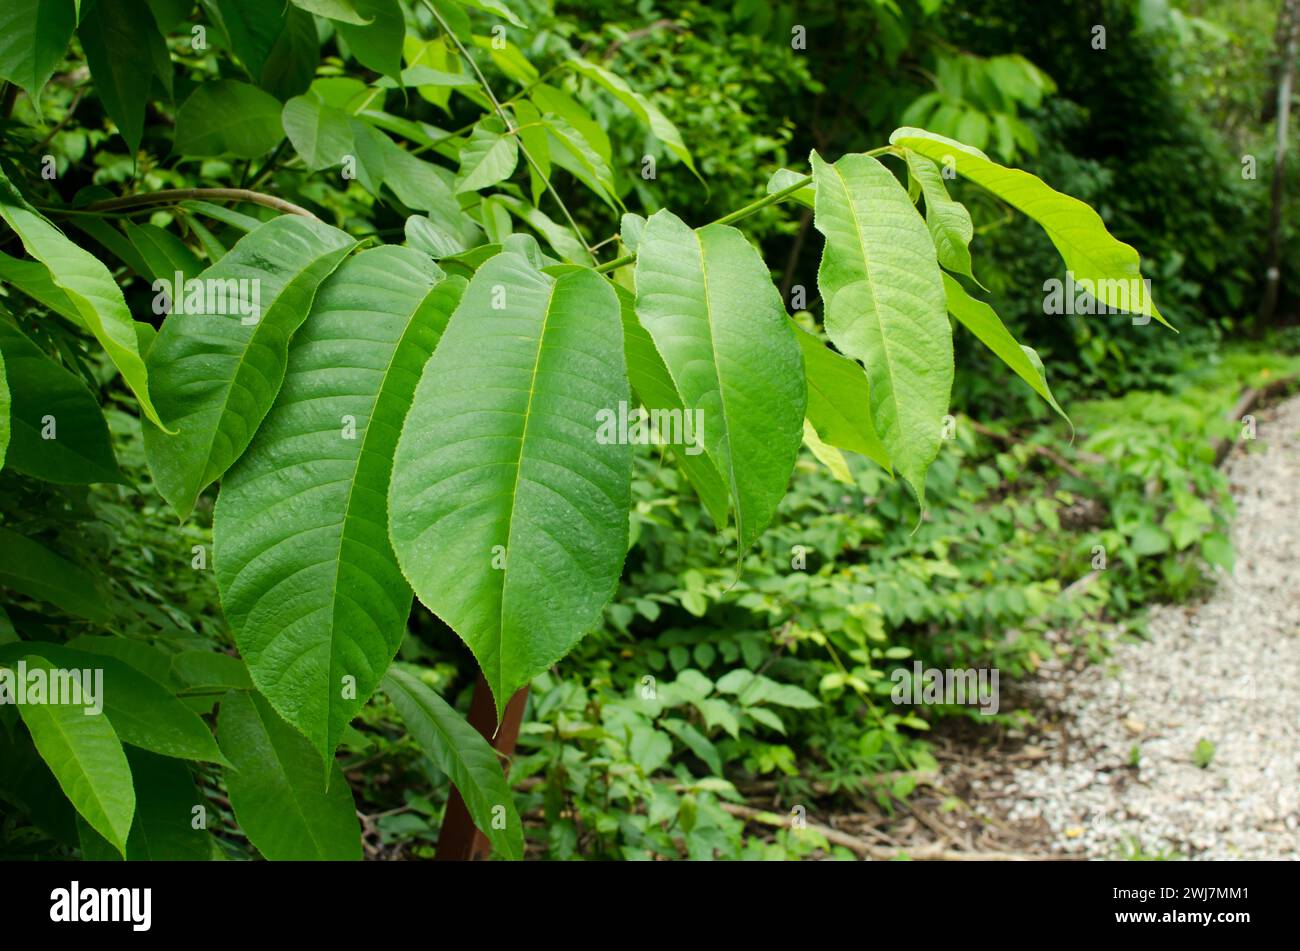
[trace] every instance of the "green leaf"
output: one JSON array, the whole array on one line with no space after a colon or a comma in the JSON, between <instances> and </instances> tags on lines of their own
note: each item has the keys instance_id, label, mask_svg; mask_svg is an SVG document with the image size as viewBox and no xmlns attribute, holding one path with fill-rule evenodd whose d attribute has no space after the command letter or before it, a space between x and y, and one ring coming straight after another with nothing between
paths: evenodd
<instances>
[{"instance_id":1,"label":"green leaf","mask_svg":"<svg viewBox=\"0 0 1300 951\"><path fill-rule=\"evenodd\" d=\"M629 381L638 400L648 409L680 413L685 411L684 401L653 341L637 318L635 311L635 296L625 288L615 285L622 315L625 352ZM706 452L687 452L687 446L673 445L673 453L687 478L695 489L718 530L726 527L729 511L729 492L717 466Z\"/></svg>"},{"instance_id":2,"label":"green leaf","mask_svg":"<svg viewBox=\"0 0 1300 951\"><path fill-rule=\"evenodd\" d=\"M1111 236L1098 213L1085 203L1052 189L1031 173L998 165L978 150L924 130L904 127L896 130L890 137L891 143L913 151L942 164L950 164L961 175L983 187L1039 223L1047 233L1076 281L1090 281L1097 301L1150 316L1171 327L1156 308L1140 272L1138 251Z\"/></svg>"},{"instance_id":3,"label":"green leaf","mask_svg":"<svg viewBox=\"0 0 1300 951\"><path fill-rule=\"evenodd\" d=\"M196 288L237 290L210 314L206 306L181 309L178 297L147 356L156 392L180 432L172 437L152 427L144 427L146 458L160 493L184 519L203 488L221 476L242 453L273 402L284 376L289 337L305 321L318 286L338 265L355 244L347 235L322 223L299 216L276 217L240 240L221 260L202 273ZM228 285L229 280L252 283Z\"/></svg>"},{"instance_id":4,"label":"green leaf","mask_svg":"<svg viewBox=\"0 0 1300 951\"><path fill-rule=\"evenodd\" d=\"M1019 376L1060 415L1069 422L1068 418L1054 398L1047 384L1041 363L1034 351L1020 345L1005 326L995 311L987 304L971 297L954 277L944 274L943 279L948 311Z\"/></svg>"},{"instance_id":5,"label":"green leaf","mask_svg":"<svg viewBox=\"0 0 1300 951\"><path fill-rule=\"evenodd\" d=\"M547 151L556 165L567 170L615 210L621 211L625 209L616 187L611 169L605 161L576 129L558 115L549 114L544 117L548 145Z\"/></svg>"},{"instance_id":6,"label":"green leaf","mask_svg":"<svg viewBox=\"0 0 1300 951\"><path fill-rule=\"evenodd\" d=\"M0 252L0 279L47 308L82 328L87 325L70 298L55 284L48 268L40 262L19 259Z\"/></svg>"},{"instance_id":7,"label":"green leaf","mask_svg":"<svg viewBox=\"0 0 1300 951\"><path fill-rule=\"evenodd\" d=\"M345 155L355 150L350 118L343 112L327 105L318 96L310 93L287 100L284 106L282 116L284 131L308 170L313 172L339 164Z\"/></svg>"},{"instance_id":8,"label":"green leaf","mask_svg":"<svg viewBox=\"0 0 1300 951\"><path fill-rule=\"evenodd\" d=\"M126 859L130 861L204 861L211 858L213 840L205 828L194 828L195 806L206 806L203 795L197 789L187 766L182 762L129 748L126 752L137 796L135 813L126 846ZM83 858L89 861L118 859L109 843L81 822Z\"/></svg>"},{"instance_id":9,"label":"green leaf","mask_svg":"<svg viewBox=\"0 0 1300 951\"><path fill-rule=\"evenodd\" d=\"M364 25L372 22L372 17L364 15L358 11L353 0L290 0L297 6L306 11L341 22L358 25Z\"/></svg>"},{"instance_id":10,"label":"green leaf","mask_svg":"<svg viewBox=\"0 0 1300 951\"><path fill-rule=\"evenodd\" d=\"M176 118L175 151L186 156L219 156L227 154L246 159L258 158L274 148L284 137L281 103L268 93L252 85L229 79L217 79L199 84L178 111Z\"/></svg>"},{"instance_id":11,"label":"green leaf","mask_svg":"<svg viewBox=\"0 0 1300 951\"><path fill-rule=\"evenodd\" d=\"M948 193L938 166L923 156L908 150L906 157L910 175L918 183L926 205L926 223L935 245L940 265L955 273L969 277L974 281L969 245L974 233L971 217L964 205L951 199Z\"/></svg>"},{"instance_id":12,"label":"green leaf","mask_svg":"<svg viewBox=\"0 0 1300 951\"><path fill-rule=\"evenodd\" d=\"M10 81L23 88L34 102L38 101L41 91L66 54L76 23L76 15L73 0L6 0L0 7L0 80Z\"/></svg>"},{"instance_id":13,"label":"green leaf","mask_svg":"<svg viewBox=\"0 0 1300 951\"><path fill-rule=\"evenodd\" d=\"M812 154L816 194L815 226L827 238L818 273L828 335L842 353L865 364L870 385L871 415L878 434L896 470L910 483L923 508L926 471L941 447L942 418L947 412L954 371L951 332L934 245L924 222L891 172L870 156L848 154L832 165Z\"/></svg>"},{"instance_id":14,"label":"green leaf","mask_svg":"<svg viewBox=\"0 0 1300 951\"><path fill-rule=\"evenodd\" d=\"M524 850L522 825L498 755L485 739L436 693L411 674L394 667L384 678L382 688L397 710L420 749L450 778L461 795L474 823L499 853L512 860L522 859Z\"/></svg>"},{"instance_id":15,"label":"green leaf","mask_svg":"<svg viewBox=\"0 0 1300 951\"><path fill-rule=\"evenodd\" d=\"M870 458L887 471L892 472L889 456L876 432L870 409L870 387L862 366L830 349L814 336L790 321L803 354L807 385L806 417L818 436L828 445L855 452Z\"/></svg>"},{"instance_id":16,"label":"green leaf","mask_svg":"<svg viewBox=\"0 0 1300 951\"><path fill-rule=\"evenodd\" d=\"M550 138L538 109L530 101L518 101L510 105L516 117L516 132L523 148L531 159L527 163L530 179L531 200L535 206L548 185L551 173L551 161Z\"/></svg>"},{"instance_id":17,"label":"green leaf","mask_svg":"<svg viewBox=\"0 0 1300 951\"><path fill-rule=\"evenodd\" d=\"M0 526L0 584L30 597L49 603L70 614L94 621L107 621L109 617L102 594L97 590L94 577L82 568L36 541Z\"/></svg>"},{"instance_id":18,"label":"green leaf","mask_svg":"<svg viewBox=\"0 0 1300 951\"><path fill-rule=\"evenodd\" d=\"M195 650L182 652L172 657L170 672L191 690L232 689L252 689L252 682L243 661L229 655L210 651Z\"/></svg>"},{"instance_id":19,"label":"green leaf","mask_svg":"<svg viewBox=\"0 0 1300 951\"><path fill-rule=\"evenodd\" d=\"M79 377L52 360L14 326L0 320L0 352L5 362L12 405L5 424L12 422L8 467L49 482L72 484L125 481L118 468L110 440L109 431L97 401Z\"/></svg>"},{"instance_id":20,"label":"green leaf","mask_svg":"<svg viewBox=\"0 0 1300 951\"><path fill-rule=\"evenodd\" d=\"M769 195L784 191L795 186L804 180L806 176L789 169L780 168L770 177L766 190ZM815 188L813 184L807 184L790 193L791 199L810 209L815 208Z\"/></svg>"},{"instance_id":21,"label":"green leaf","mask_svg":"<svg viewBox=\"0 0 1300 951\"><path fill-rule=\"evenodd\" d=\"M259 85L278 99L284 100L306 92L311 86L320 61L320 42L314 18L304 11L291 7L286 9L282 28L274 43L260 72Z\"/></svg>"},{"instance_id":22,"label":"green leaf","mask_svg":"<svg viewBox=\"0 0 1300 951\"><path fill-rule=\"evenodd\" d=\"M105 110L117 126L133 155L138 148L143 134L146 105L157 62L171 64L165 42L144 0L92 0L83 15L78 32L96 92ZM164 75L170 80L170 69Z\"/></svg>"},{"instance_id":23,"label":"green leaf","mask_svg":"<svg viewBox=\"0 0 1300 951\"><path fill-rule=\"evenodd\" d=\"M540 114L557 114L576 130L607 166L612 164L612 148L608 135L603 128L578 101L564 91L544 83L537 83L530 92L528 96Z\"/></svg>"},{"instance_id":24,"label":"green leaf","mask_svg":"<svg viewBox=\"0 0 1300 951\"><path fill-rule=\"evenodd\" d=\"M207 725L164 686L115 657L106 654L81 651L62 645L41 643L36 647L47 660L65 669L103 670L102 702L104 715L108 718L121 741L164 756L218 763L223 762L222 755ZM12 662L35 645L28 643L0 647L0 662Z\"/></svg>"},{"instance_id":25,"label":"green leaf","mask_svg":"<svg viewBox=\"0 0 1300 951\"><path fill-rule=\"evenodd\" d=\"M476 191L507 179L514 173L518 158L517 142L513 135L505 135L491 127L493 123L499 128L499 120L488 119L477 124L472 131L469 141L460 153L460 169L456 178L455 190L457 194Z\"/></svg>"},{"instance_id":26,"label":"green leaf","mask_svg":"<svg viewBox=\"0 0 1300 951\"><path fill-rule=\"evenodd\" d=\"M403 44L405 33L405 20L398 0L354 0L354 7L362 17L372 21L363 26L341 21L337 25L337 31L354 58L364 66L384 75L396 78L400 76Z\"/></svg>"},{"instance_id":27,"label":"green leaf","mask_svg":"<svg viewBox=\"0 0 1300 951\"><path fill-rule=\"evenodd\" d=\"M86 715L83 706L43 703L27 703L19 706L19 711L42 758L50 768L67 798L90 825L124 855L136 804L131 772L124 752L112 725L104 715ZM49 672L54 665L36 653L27 653L24 660L29 669L40 667Z\"/></svg>"},{"instance_id":28,"label":"green leaf","mask_svg":"<svg viewBox=\"0 0 1300 951\"><path fill-rule=\"evenodd\" d=\"M710 225L694 231L669 211L661 210L649 218L639 242L636 264L637 316L659 351L686 408L703 412L705 448L720 472L734 502L740 550L748 549L770 521L790 479L801 440L806 397L802 358L779 295L759 254L740 232L726 225Z\"/></svg>"},{"instance_id":29,"label":"green leaf","mask_svg":"<svg viewBox=\"0 0 1300 951\"><path fill-rule=\"evenodd\" d=\"M447 215L439 215L439 221L434 221L432 216L413 215L407 218L404 228L406 244L437 259L460 254L476 246L483 236L477 226L465 215L459 213L449 220Z\"/></svg>"},{"instance_id":30,"label":"green leaf","mask_svg":"<svg viewBox=\"0 0 1300 951\"><path fill-rule=\"evenodd\" d=\"M121 292L107 268L97 258L71 241L23 200L11 183L0 170L0 215L19 236L26 251L48 269L54 285L76 310L80 320L98 340L137 398L146 416L158 425L163 425L150 398L145 365L139 351L135 324Z\"/></svg>"},{"instance_id":31,"label":"green leaf","mask_svg":"<svg viewBox=\"0 0 1300 951\"><path fill-rule=\"evenodd\" d=\"M503 193L499 193L492 196L505 208L540 234L563 259L576 264L593 265L594 260L589 250L570 228L559 224L530 204Z\"/></svg>"},{"instance_id":32,"label":"green leaf","mask_svg":"<svg viewBox=\"0 0 1300 951\"><path fill-rule=\"evenodd\" d=\"M625 106L661 140L671 153L687 165L696 176L700 177L690 152L684 143L676 126L645 96L632 90L620 76L591 61L576 57L569 61L570 66L580 74L592 80L609 92Z\"/></svg>"},{"instance_id":33,"label":"green leaf","mask_svg":"<svg viewBox=\"0 0 1300 951\"><path fill-rule=\"evenodd\" d=\"M0 346L0 470L4 467L11 435L11 414L12 402L8 380L8 374L4 357L3 346Z\"/></svg>"},{"instance_id":34,"label":"green leaf","mask_svg":"<svg viewBox=\"0 0 1300 951\"><path fill-rule=\"evenodd\" d=\"M198 276L204 267L196 254L179 238L170 232L148 223L138 224L127 220L124 224L127 237L142 259L146 267L146 272L143 276L156 280L164 280L170 283L174 282L177 271L187 280Z\"/></svg>"},{"instance_id":35,"label":"green leaf","mask_svg":"<svg viewBox=\"0 0 1300 951\"><path fill-rule=\"evenodd\" d=\"M521 254L502 252L477 270L422 378L398 442L389 501L391 539L402 569L421 601L454 629L473 651L494 694L499 715L514 692L567 653L598 620L615 587L626 551L632 447L598 440L599 413L615 412L629 397L617 298L607 282L589 269L562 268L556 277L539 271Z\"/></svg>"},{"instance_id":36,"label":"green leaf","mask_svg":"<svg viewBox=\"0 0 1300 951\"><path fill-rule=\"evenodd\" d=\"M324 763L308 741L281 720L266 700L256 693L232 690L222 702L218 728L221 745L233 766L223 770L235 818L254 846L269 860L359 860L361 856L361 834L352 793L337 763L330 759L328 790L321 782Z\"/></svg>"},{"instance_id":37,"label":"green leaf","mask_svg":"<svg viewBox=\"0 0 1300 951\"><path fill-rule=\"evenodd\" d=\"M369 699L401 643L412 598L388 541L386 499L394 448L421 373L465 287L462 278L447 278L427 256L408 248L381 245L350 258L322 285L308 321L295 337L281 391L245 455L224 478L214 517L214 560L223 609L255 684L280 715L311 740L323 757L331 756L346 725Z\"/></svg>"},{"instance_id":38,"label":"green leaf","mask_svg":"<svg viewBox=\"0 0 1300 951\"><path fill-rule=\"evenodd\" d=\"M284 24L284 3L261 0L222 0L216 5L235 56L244 64L253 80L259 78Z\"/></svg>"}]
</instances>

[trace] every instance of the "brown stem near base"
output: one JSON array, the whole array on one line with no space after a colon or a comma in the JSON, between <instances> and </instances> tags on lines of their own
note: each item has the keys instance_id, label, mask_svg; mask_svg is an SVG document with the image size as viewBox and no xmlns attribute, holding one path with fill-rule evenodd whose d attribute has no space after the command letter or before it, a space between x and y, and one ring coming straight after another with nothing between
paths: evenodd
<instances>
[{"instance_id":1,"label":"brown stem near base","mask_svg":"<svg viewBox=\"0 0 1300 951\"><path fill-rule=\"evenodd\" d=\"M497 724L496 709L491 689L480 671L477 678L471 702L468 721L500 755L508 759L514 752L521 725L528 692L528 687L521 688L507 704L499 728ZM486 836L475 826L459 791L453 785L436 846L435 859L443 861L485 860L490 853L490 844Z\"/></svg>"},{"instance_id":2,"label":"brown stem near base","mask_svg":"<svg viewBox=\"0 0 1300 951\"><path fill-rule=\"evenodd\" d=\"M94 202L78 210L85 212L102 212L119 211L159 204L174 204L188 200L234 201L246 202L273 209L285 214L291 214L319 220L312 212L296 204L274 196L244 188L188 188L184 189L169 189Z\"/></svg>"}]
</instances>

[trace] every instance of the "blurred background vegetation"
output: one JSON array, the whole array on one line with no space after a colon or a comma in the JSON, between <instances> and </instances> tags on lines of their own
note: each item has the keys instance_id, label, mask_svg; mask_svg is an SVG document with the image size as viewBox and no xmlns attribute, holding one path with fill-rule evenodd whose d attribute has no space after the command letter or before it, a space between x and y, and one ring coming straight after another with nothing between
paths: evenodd
<instances>
[{"instance_id":1,"label":"blurred background vegetation","mask_svg":"<svg viewBox=\"0 0 1300 951\"><path fill-rule=\"evenodd\" d=\"M960 331L954 432L931 471L926 514L901 486L858 457L832 468L806 452L775 525L738 566L733 538L718 533L677 470L646 449L634 477L633 550L603 626L533 688L511 780L529 828L529 854L560 858L795 857L827 844L747 825L726 808L763 788L767 798L828 811L857 802L892 811L936 765L926 735L972 713L953 707L899 708L889 702L890 671L902 664L999 666L1005 680L1030 674L1057 647L1044 632L1069 628L1069 650L1099 651L1098 628L1121 619L1139 631L1143 603L1193 597L1234 561L1228 531L1232 503L1210 441L1237 432L1223 417L1242 389L1300 372L1295 317L1300 279L1300 215L1282 216L1280 302L1268 322L1256 319L1264 289L1276 118L1278 0L857 0L662 2L510 0L531 28L510 35L541 73L568 49L621 74L678 125L702 176L674 161L633 115L576 74L555 79L609 136L617 191L643 215L666 206L698 225L753 200L780 168L805 166L810 148L832 157L877 146L904 123L964 140L1097 207L1114 235L1139 249L1161 309L1181 334L1115 317L1043 315L1043 282L1064 276L1045 235L1028 221L954 182L976 219L975 272L1016 338L1038 350L1073 430ZM115 566L105 596L141 641L233 649L210 572L191 570L190 545L210 540L204 507L182 550L143 465L137 421L120 411L110 418L123 468L137 485L73 489L0 478L0 505L18 529L75 539L88 560ZM374 856L430 856L449 783L399 730L380 696L342 747ZM772 207L745 221L798 319L816 326L818 235L800 206ZM473 660L453 633L417 605L400 658L464 711L473 685ZM131 156L113 152L88 107L51 141L65 159L96 151L94 185L130 176ZM403 114L451 130L476 120L482 109L457 97L411 97ZM618 217L590 191L567 187L564 198L588 237L616 236ZM288 167L269 175L262 187L337 203ZM511 93L531 79L506 57L484 60L494 85ZM337 207L380 233L402 226L379 209ZM185 178L164 167L140 169L156 188L183 185ZM1300 160L1286 166L1287 193L1300 201ZM1005 703L996 722L1018 724L1034 714ZM642 178L644 155L656 157L656 177Z\"/></svg>"}]
</instances>

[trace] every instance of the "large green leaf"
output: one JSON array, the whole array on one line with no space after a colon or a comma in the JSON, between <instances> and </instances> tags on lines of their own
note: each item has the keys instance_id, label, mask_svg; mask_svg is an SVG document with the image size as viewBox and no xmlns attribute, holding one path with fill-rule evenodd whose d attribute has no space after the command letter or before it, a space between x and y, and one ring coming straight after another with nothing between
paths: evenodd
<instances>
[{"instance_id":1,"label":"large green leaf","mask_svg":"<svg viewBox=\"0 0 1300 951\"><path fill-rule=\"evenodd\" d=\"M94 0L86 5L78 31L96 93L105 110L117 125L132 154L138 149L144 130L145 111L154 74L159 71L170 82L170 61L165 42L146 3L142 0Z\"/></svg>"},{"instance_id":2,"label":"large green leaf","mask_svg":"<svg viewBox=\"0 0 1300 951\"><path fill-rule=\"evenodd\" d=\"M283 2L267 2L263 0L220 0L220 4L212 4L219 12L233 51L248 70L251 77L258 79L283 27L285 12Z\"/></svg>"},{"instance_id":3,"label":"large green leaf","mask_svg":"<svg viewBox=\"0 0 1300 951\"><path fill-rule=\"evenodd\" d=\"M635 274L637 316L659 351L685 407L703 412L705 448L717 467L734 500L740 549L747 549L769 523L784 493L801 443L806 396L802 358L779 295L759 254L740 232L726 225L710 225L695 231L670 212L662 209L649 219L639 240Z\"/></svg>"},{"instance_id":4,"label":"large green leaf","mask_svg":"<svg viewBox=\"0 0 1300 951\"><path fill-rule=\"evenodd\" d=\"M129 748L126 752L136 791L136 809L126 847L126 859L130 861L202 861L211 858L213 841L204 827L195 827L195 806L206 806L202 794L198 791L188 768L183 762ZM83 858L89 861L112 860L120 857L102 837L81 822Z\"/></svg>"},{"instance_id":5,"label":"large green leaf","mask_svg":"<svg viewBox=\"0 0 1300 951\"><path fill-rule=\"evenodd\" d=\"M598 414L612 412L629 399L618 303L611 286L590 269L560 268L557 276L538 271L523 255L505 251L484 263L473 277L421 379L397 447L389 503L391 539L403 571L421 601L462 636L478 660L501 712L513 693L568 652L597 621L618 580L627 544L632 446L597 441Z\"/></svg>"},{"instance_id":6,"label":"large green leaf","mask_svg":"<svg viewBox=\"0 0 1300 951\"><path fill-rule=\"evenodd\" d=\"M77 650L64 645L24 643L0 646L0 662L16 660L24 651L36 648L48 661L67 669L103 671L103 713L112 724L120 741L164 756L210 762L222 762L221 753L206 724L161 684L117 658L106 654Z\"/></svg>"},{"instance_id":7,"label":"large green leaf","mask_svg":"<svg viewBox=\"0 0 1300 951\"><path fill-rule=\"evenodd\" d=\"M625 288L614 285L620 301L629 381L638 400L648 409L682 413L685 409L683 399L655 344L637 318L635 311L635 296ZM706 452L687 452L685 446L672 446L673 454L719 530L727 526L730 494L717 466Z\"/></svg>"},{"instance_id":8,"label":"large green leaf","mask_svg":"<svg viewBox=\"0 0 1300 951\"><path fill-rule=\"evenodd\" d=\"M914 128L898 128L890 137L891 143L951 166L960 174L993 193L1043 226L1076 281L1090 281L1097 301L1151 316L1170 327L1158 310L1141 276L1138 251L1109 234L1099 214L1085 203L1056 191L1029 172L1006 168L990 160L983 152L948 138Z\"/></svg>"},{"instance_id":9,"label":"large green leaf","mask_svg":"<svg viewBox=\"0 0 1300 951\"><path fill-rule=\"evenodd\" d=\"M803 355L808 389L807 419L823 443L862 454L892 472L889 456L876 433L870 410L870 386L862 366L830 349L814 336L792 322Z\"/></svg>"},{"instance_id":10,"label":"large green leaf","mask_svg":"<svg viewBox=\"0 0 1300 951\"><path fill-rule=\"evenodd\" d=\"M361 833L350 789L337 764L330 758L328 790L322 782L323 762L309 742L280 719L268 702L257 693L230 691L222 702L218 728L221 744L233 765L223 770L230 801L240 827L260 852L270 860L359 860Z\"/></svg>"},{"instance_id":11,"label":"large green leaf","mask_svg":"<svg viewBox=\"0 0 1300 951\"><path fill-rule=\"evenodd\" d=\"M215 564L223 608L256 685L281 716L307 736L324 757L331 755L343 730L372 694L401 641L412 598L388 541L386 502L393 452L420 375L465 285L462 278L446 278L426 255L408 248L382 245L349 259L322 285L308 321L295 337L282 390L245 455L224 479L215 514Z\"/></svg>"},{"instance_id":12,"label":"large green leaf","mask_svg":"<svg viewBox=\"0 0 1300 951\"><path fill-rule=\"evenodd\" d=\"M19 706L20 713L42 758L51 769L68 799L89 824L124 855L135 808L135 794L128 762L112 725L104 715L86 715L84 706L52 703L26 703ZM44 668L48 677L53 665L39 654L27 653L24 658L27 669ZM6 665L16 670L15 662Z\"/></svg>"},{"instance_id":13,"label":"large green leaf","mask_svg":"<svg viewBox=\"0 0 1300 951\"><path fill-rule=\"evenodd\" d=\"M72 615L102 622L110 618L101 593L97 589L93 575L34 540L0 526L0 584L26 595L51 604Z\"/></svg>"},{"instance_id":14,"label":"large green leaf","mask_svg":"<svg viewBox=\"0 0 1300 951\"><path fill-rule=\"evenodd\" d=\"M73 0L6 0L0 7L0 80L8 80L23 88L34 102L42 89L64 56L76 25L76 15Z\"/></svg>"},{"instance_id":15,"label":"large green leaf","mask_svg":"<svg viewBox=\"0 0 1300 951\"><path fill-rule=\"evenodd\" d=\"M372 19L359 13L352 0L291 0L295 5L305 10L337 21L360 25L370 23Z\"/></svg>"},{"instance_id":16,"label":"large green leaf","mask_svg":"<svg viewBox=\"0 0 1300 951\"><path fill-rule=\"evenodd\" d=\"M158 397L179 433L171 437L152 427L144 427L146 456L160 494L185 518L203 488L222 475L246 448L273 401L283 379L289 338L306 318L319 284L333 271L355 244L347 235L318 221L287 215L273 219L244 237L222 259L202 273L196 286L209 290L239 288L240 300L235 307L230 295L219 313L207 313L208 307L179 311L179 296L149 352L148 363ZM229 280L255 283L226 285Z\"/></svg>"},{"instance_id":17,"label":"large green leaf","mask_svg":"<svg viewBox=\"0 0 1300 951\"><path fill-rule=\"evenodd\" d=\"M135 223L127 221L124 226L127 237L142 260L147 277L173 282L178 271L186 279L197 277L203 268L200 258L179 238L170 232L149 223Z\"/></svg>"},{"instance_id":18,"label":"large green leaf","mask_svg":"<svg viewBox=\"0 0 1300 951\"><path fill-rule=\"evenodd\" d=\"M120 289L103 263L69 239L24 201L12 184L0 170L0 215L18 235L28 253L48 269L53 283L75 309L82 323L93 333L138 399L146 416L156 424L162 425L150 396L145 365L139 351L135 324Z\"/></svg>"},{"instance_id":19,"label":"large green leaf","mask_svg":"<svg viewBox=\"0 0 1300 951\"><path fill-rule=\"evenodd\" d=\"M523 858L523 836L522 825L498 755L485 739L433 690L407 672L394 668L383 679L383 688L422 751L450 778L460 793L475 824L491 842L498 852L511 859Z\"/></svg>"},{"instance_id":20,"label":"large green leaf","mask_svg":"<svg viewBox=\"0 0 1300 951\"><path fill-rule=\"evenodd\" d=\"M943 277L948 311L1005 363L1068 422L1068 418L1054 398L1048 386L1040 364L1032 350L1020 344L1005 326L995 311L989 305L970 296L955 278L945 274Z\"/></svg>"},{"instance_id":21,"label":"large green leaf","mask_svg":"<svg viewBox=\"0 0 1300 951\"><path fill-rule=\"evenodd\" d=\"M80 484L124 481L113 453L108 428L95 397L79 377L52 360L14 326L0 320L0 353L5 361L12 406L6 417L6 429L12 421L9 467L47 481L64 484Z\"/></svg>"},{"instance_id":22,"label":"large green leaf","mask_svg":"<svg viewBox=\"0 0 1300 951\"><path fill-rule=\"evenodd\" d=\"M833 165L812 154L815 188L815 225L826 239L818 274L828 336L841 352L865 364L870 387L871 414L878 434L896 470L911 484L923 506L925 473L941 446L942 418L947 412L954 371L951 335L935 248L926 226L893 174L876 160L861 154L846 155Z\"/></svg>"},{"instance_id":23,"label":"large green leaf","mask_svg":"<svg viewBox=\"0 0 1300 951\"><path fill-rule=\"evenodd\" d=\"M185 156L219 156L228 154L247 159L258 158L276 146L284 137L280 102L268 93L252 85L229 79L218 79L200 84L178 110L176 118L175 151Z\"/></svg>"}]
</instances>

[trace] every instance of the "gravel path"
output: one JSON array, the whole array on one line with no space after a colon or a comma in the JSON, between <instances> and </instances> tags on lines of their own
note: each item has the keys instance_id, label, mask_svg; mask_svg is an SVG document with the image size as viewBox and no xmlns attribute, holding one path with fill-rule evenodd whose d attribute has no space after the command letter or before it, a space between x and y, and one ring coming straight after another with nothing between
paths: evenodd
<instances>
[{"instance_id":1,"label":"gravel path","mask_svg":"<svg viewBox=\"0 0 1300 951\"><path fill-rule=\"evenodd\" d=\"M1237 562L1233 576L1223 575L1211 599L1198 604L1156 607L1149 616L1149 640L1115 639L1109 661L1079 670L1049 670L1024 686L1037 700L1061 713L1064 727L1035 737L1042 757L997 779L996 792L1012 804L1006 819L1043 823L1050 829L1051 849L1098 858L1163 855L1199 859L1300 859L1300 398L1256 414L1259 444L1248 453L1237 450L1226 466L1238 504L1233 534Z\"/></svg>"}]
</instances>

